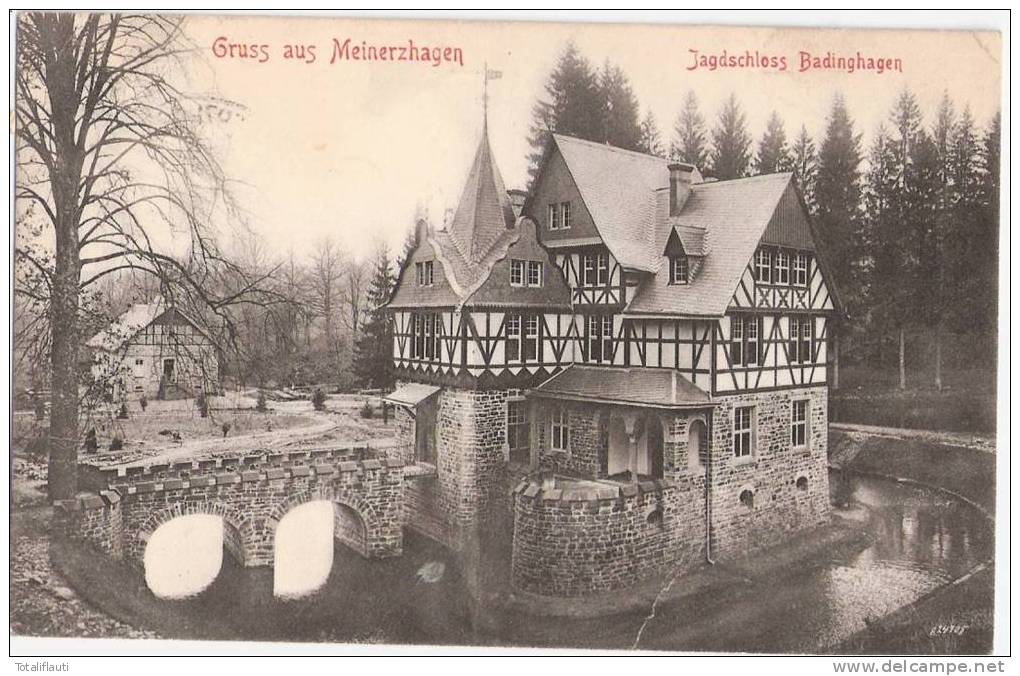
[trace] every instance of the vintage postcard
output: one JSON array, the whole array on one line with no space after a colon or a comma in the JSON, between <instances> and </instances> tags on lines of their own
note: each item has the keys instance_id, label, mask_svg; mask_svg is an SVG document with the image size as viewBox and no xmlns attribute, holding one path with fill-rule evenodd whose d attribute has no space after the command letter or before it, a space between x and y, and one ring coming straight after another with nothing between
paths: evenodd
<instances>
[{"instance_id":1,"label":"vintage postcard","mask_svg":"<svg viewBox=\"0 0 1020 676\"><path fill-rule=\"evenodd\" d=\"M71 654L55 638L181 639L344 646L381 652L416 646L832 655L978 655L987 663L1003 635L994 615L1008 590L996 584L997 400L1003 35L996 30L900 30L684 25L682 15L652 23L22 12L13 15L14 304L9 633L29 654Z\"/></svg>"}]
</instances>

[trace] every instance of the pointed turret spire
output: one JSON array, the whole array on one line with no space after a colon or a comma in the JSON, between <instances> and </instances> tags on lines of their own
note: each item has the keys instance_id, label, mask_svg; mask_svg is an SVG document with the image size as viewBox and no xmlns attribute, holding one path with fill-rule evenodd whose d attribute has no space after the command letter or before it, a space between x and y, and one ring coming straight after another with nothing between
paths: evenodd
<instances>
[{"instance_id":1,"label":"pointed turret spire","mask_svg":"<svg viewBox=\"0 0 1020 676\"><path fill-rule=\"evenodd\" d=\"M483 258L497 238L514 225L515 217L505 186L491 151L486 124L483 119L483 128L480 142L458 205L448 232L462 255L466 258L477 262Z\"/></svg>"}]
</instances>

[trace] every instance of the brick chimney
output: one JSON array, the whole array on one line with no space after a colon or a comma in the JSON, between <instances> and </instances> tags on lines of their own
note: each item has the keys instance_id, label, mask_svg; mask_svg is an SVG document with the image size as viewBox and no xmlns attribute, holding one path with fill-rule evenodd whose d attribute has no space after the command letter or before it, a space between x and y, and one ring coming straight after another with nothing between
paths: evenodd
<instances>
[{"instance_id":1,"label":"brick chimney","mask_svg":"<svg viewBox=\"0 0 1020 676\"><path fill-rule=\"evenodd\" d=\"M527 197L527 192L519 189L509 189L507 192L515 218L520 216Z\"/></svg>"},{"instance_id":2,"label":"brick chimney","mask_svg":"<svg viewBox=\"0 0 1020 676\"><path fill-rule=\"evenodd\" d=\"M690 194L693 178L694 166L686 163L672 163L668 165L669 175L670 199L670 207L669 212L670 216L678 216Z\"/></svg>"}]
</instances>

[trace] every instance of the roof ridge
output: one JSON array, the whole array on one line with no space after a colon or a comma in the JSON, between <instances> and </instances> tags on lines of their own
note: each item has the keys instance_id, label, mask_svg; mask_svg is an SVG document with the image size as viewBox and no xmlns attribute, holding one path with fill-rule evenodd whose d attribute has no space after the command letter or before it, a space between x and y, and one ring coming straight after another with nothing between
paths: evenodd
<instances>
[{"instance_id":1,"label":"roof ridge","mask_svg":"<svg viewBox=\"0 0 1020 676\"><path fill-rule=\"evenodd\" d=\"M739 182L747 182L766 179L775 179L782 176L791 177L796 173L788 170L787 172L775 172L767 174L761 174L750 176L721 180L707 180L700 183L693 184L691 187L702 188L724 184L728 185Z\"/></svg>"},{"instance_id":2,"label":"roof ridge","mask_svg":"<svg viewBox=\"0 0 1020 676\"><path fill-rule=\"evenodd\" d=\"M642 158L667 163L670 160L655 155L634 150L619 147L606 143L602 143L595 141L557 132L552 132L554 138L562 138L619 153L633 155Z\"/></svg>"}]
</instances>

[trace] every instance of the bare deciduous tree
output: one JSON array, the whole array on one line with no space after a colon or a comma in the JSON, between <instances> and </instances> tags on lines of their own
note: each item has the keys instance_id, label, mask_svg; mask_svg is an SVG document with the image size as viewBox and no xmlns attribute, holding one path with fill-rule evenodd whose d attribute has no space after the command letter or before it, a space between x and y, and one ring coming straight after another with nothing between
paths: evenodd
<instances>
[{"instance_id":1,"label":"bare deciduous tree","mask_svg":"<svg viewBox=\"0 0 1020 676\"><path fill-rule=\"evenodd\" d=\"M174 84L173 75L186 68L192 51L181 29L186 17L146 15L79 15L35 12L18 16L16 84L16 199L35 205L46 217L42 238L52 243L52 261L44 260L37 249L18 247L17 262L46 272L52 399L50 434L49 491L54 500L75 495L79 422L78 379L79 317L80 293L104 276L129 270L152 275L218 313L245 299L261 282L225 259L219 252L211 224L214 213L231 213L225 177L188 104L189 96Z\"/></svg>"}]
</instances>

